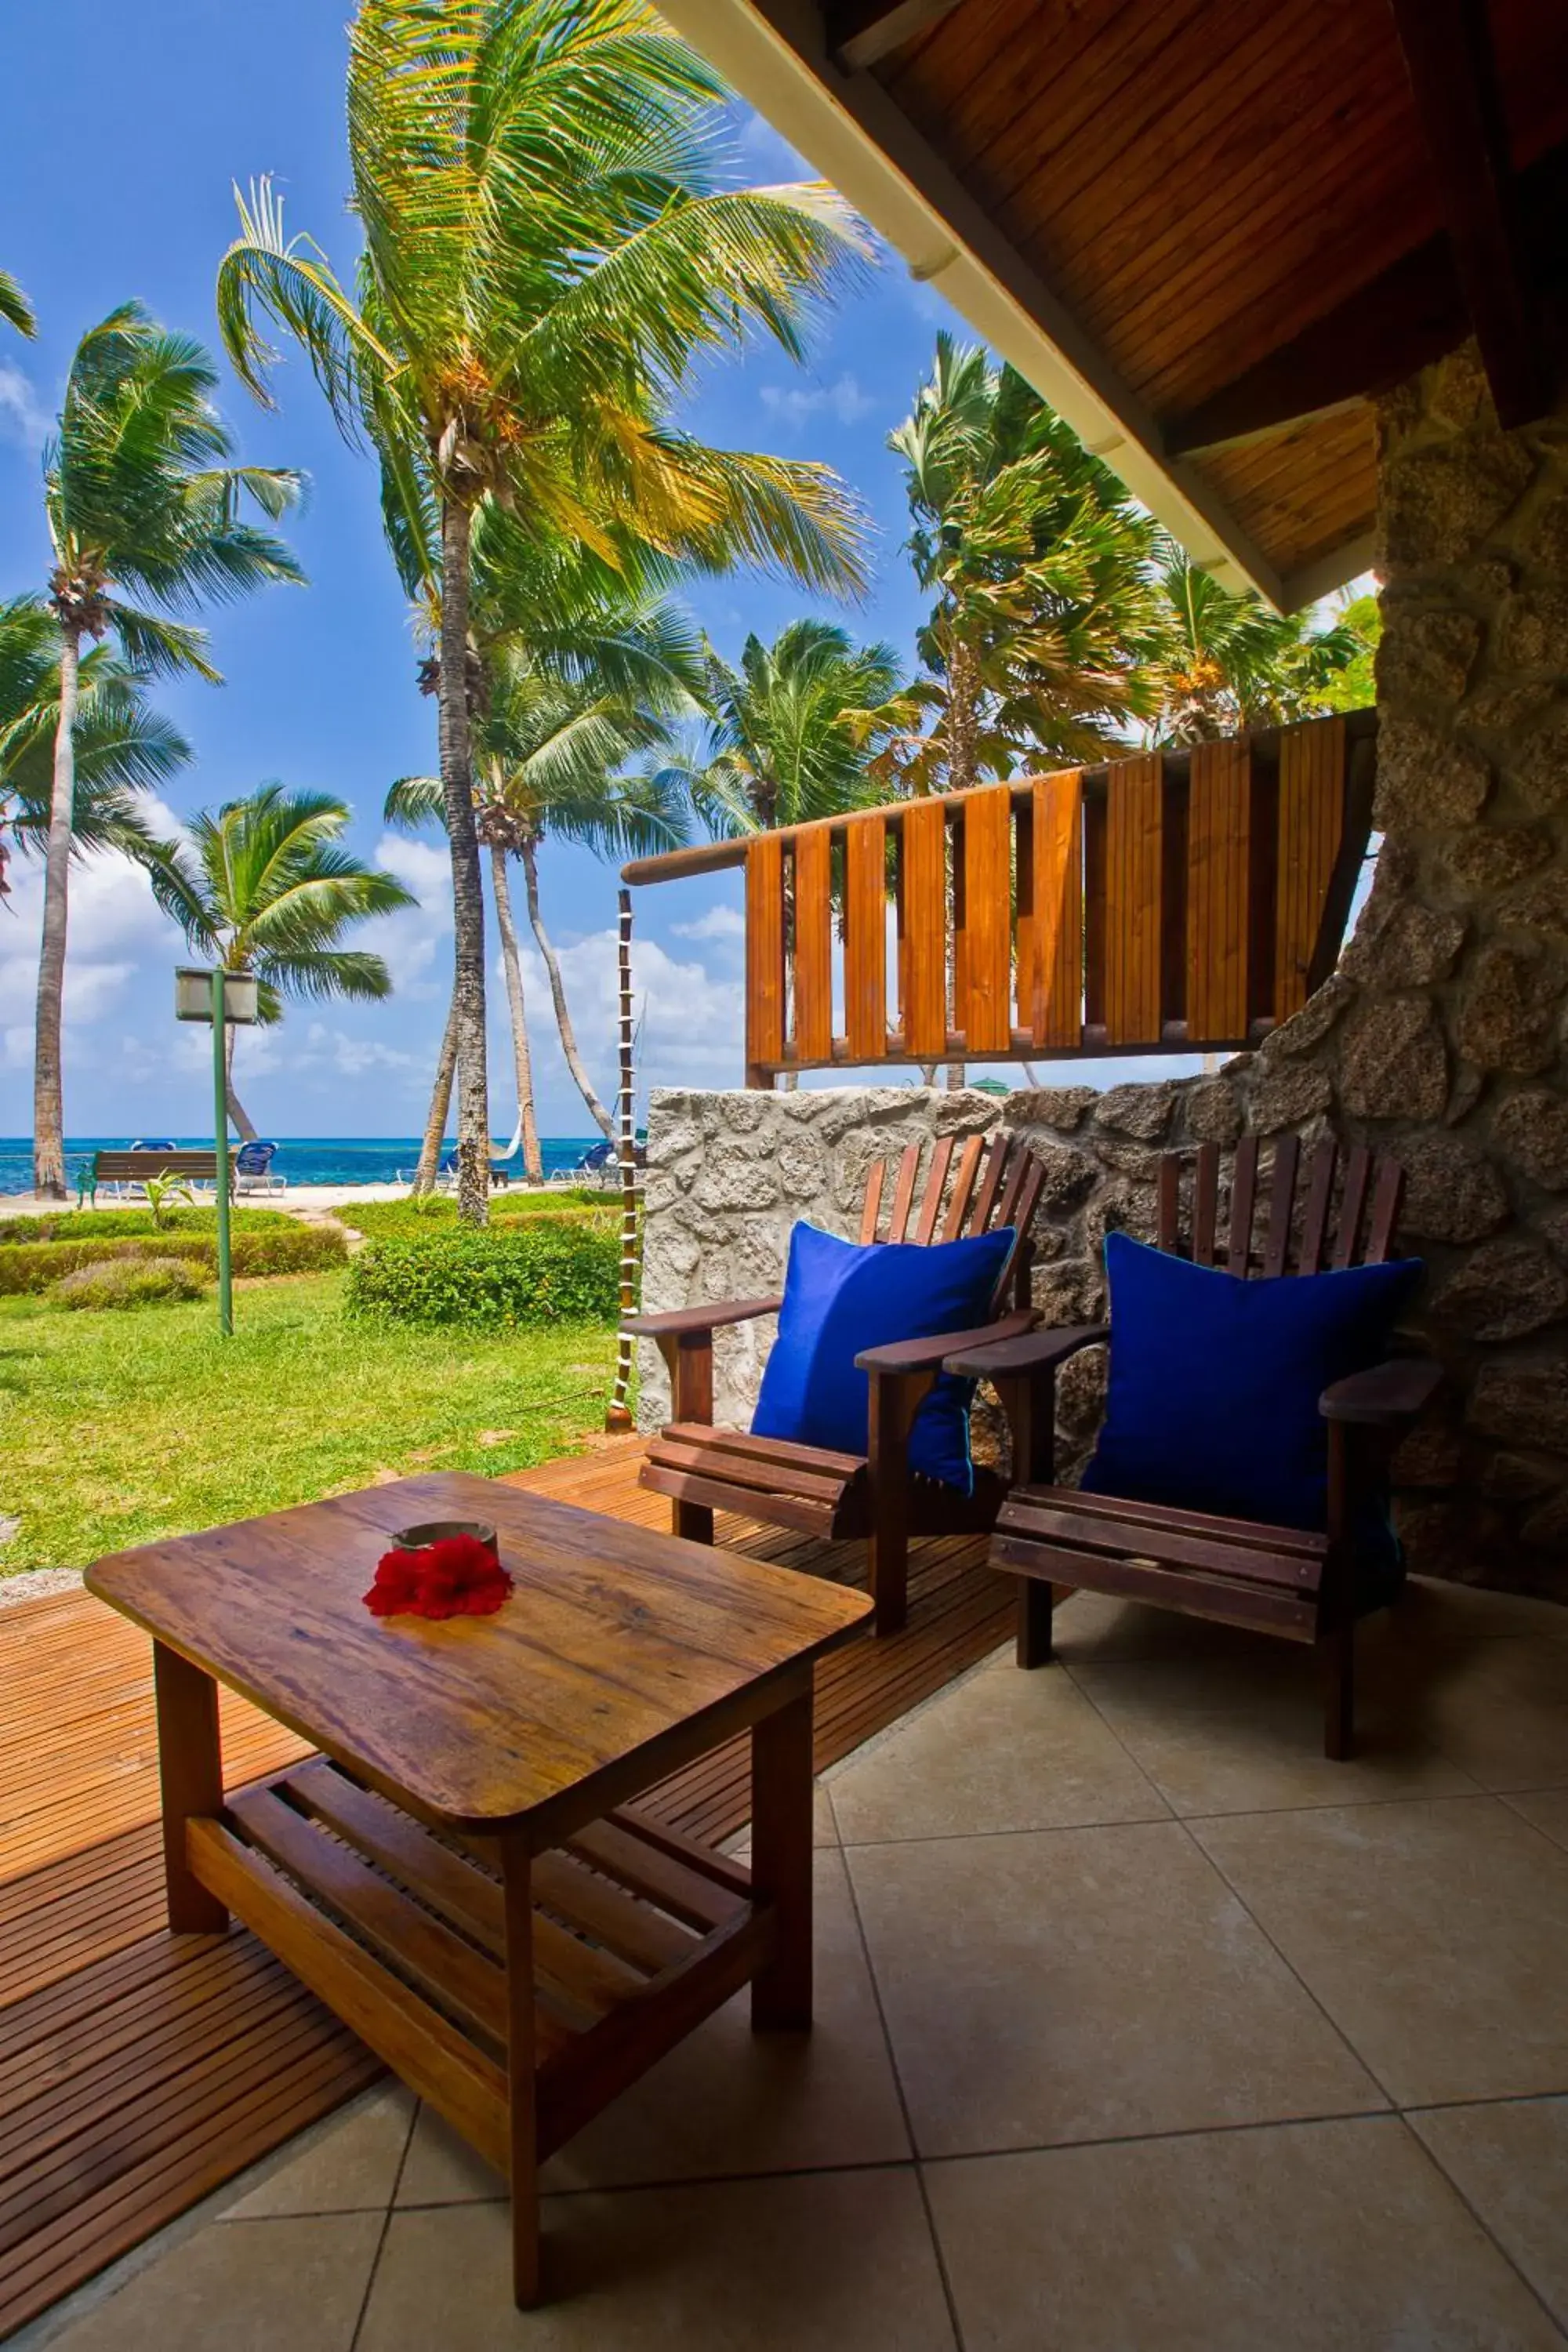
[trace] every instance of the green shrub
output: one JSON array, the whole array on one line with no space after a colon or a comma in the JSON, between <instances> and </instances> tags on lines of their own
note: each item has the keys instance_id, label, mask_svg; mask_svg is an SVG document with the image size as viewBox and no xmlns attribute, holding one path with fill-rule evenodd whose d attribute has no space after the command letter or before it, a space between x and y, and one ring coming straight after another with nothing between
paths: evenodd
<instances>
[{"instance_id":1,"label":"green shrub","mask_svg":"<svg viewBox=\"0 0 1568 2352\"><path fill-rule=\"evenodd\" d=\"M194 1264L184 1257L130 1258L123 1255L82 1265L62 1277L53 1287L53 1302L60 1307L79 1310L108 1310L191 1300L200 1297L208 1286Z\"/></svg>"},{"instance_id":2,"label":"green shrub","mask_svg":"<svg viewBox=\"0 0 1568 2352\"><path fill-rule=\"evenodd\" d=\"M156 1225L150 1207L85 1210L67 1209L37 1215L0 1216L0 1244L50 1242L71 1243L100 1237L118 1239L148 1236L159 1232L216 1234L216 1205L166 1208L163 1228ZM281 1211L236 1206L230 1211L233 1231L257 1231L293 1225L299 1222Z\"/></svg>"},{"instance_id":3,"label":"green shrub","mask_svg":"<svg viewBox=\"0 0 1568 2352\"><path fill-rule=\"evenodd\" d=\"M344 1300L349 1312L417 1322L495 1328L614 1320L618 1307L618 1237L614 1226L582 1221L530 1219L487 1230L441 1230L370 1242L351 1262Z\"/></svg>"},{"instance_id":4,"label":"green shrub","mask_svg":"<svg viewBox=\"0 0 1568 2352\"><path fill-rule=\"evenodd\" d=\"M458 1223L456 1202L450 1195L432 1194L420 1197L349 1204L339 1213L348 1223L369 1239L414 1237L437 1231L455 1231ZM618 1215L618 1203L614 1194L564 1191L556 1194L510 1195L491 1193L489 1204L491 1225L514 1230L522 1223L574 1222Z\"/></svg>"},{"instance_id":5,"label":"green shrub","mask_svg":"<svg viewBox=\"0 0 1568 2352\"><path fill-rule=\"evenodd\" d=\"M115 1260L136 1262L176 1257L210 1271L216 1267L216 1234L176 1231L122 1239L15 1243L0 1244L0 1297L37 1293L49 1288L78 1268ZM231 1261L235 1276L262 1276L315 1271L342 1264L347 1256L346 1237L337 1227L307 1225L285 1217L276 1226L261 1230L237 1229L233 1235Z\"/></svg>"}]
</instances>

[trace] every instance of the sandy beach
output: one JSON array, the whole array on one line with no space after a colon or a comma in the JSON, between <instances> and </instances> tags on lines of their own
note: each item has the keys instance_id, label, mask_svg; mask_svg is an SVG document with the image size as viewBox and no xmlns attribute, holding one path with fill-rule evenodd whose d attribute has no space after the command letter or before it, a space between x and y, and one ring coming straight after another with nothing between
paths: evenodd
<instances>
[{"instance_id":1,"label":"sandy beach","mask_svg":"<svg viewBox=\"0 0 1568 2352\"><path fill-rule=\"evenodd\" d=\"M242 1192L236 1196L236 1207L264 1207L308 1217L323 1213L338 1213L351 1209L355 1204L407 1198L410 1190L406 1183L291 1184L285 1192ZM35 1193L0 1194L0 1216L59 1214L75 1205L44 1199ZM145 1201L139 1197L113 1199L101 1192L95 1206L101 1210L146 1208ZM563 1187L493 1187L497 1197L541 1191L547 1194ZM197 1205L211 1205L211 1192L204 1192L197 1196ZM614 1188L606 1187L605 1199L612 1203L618 1195Z\"/></svg>"}]
</instances>

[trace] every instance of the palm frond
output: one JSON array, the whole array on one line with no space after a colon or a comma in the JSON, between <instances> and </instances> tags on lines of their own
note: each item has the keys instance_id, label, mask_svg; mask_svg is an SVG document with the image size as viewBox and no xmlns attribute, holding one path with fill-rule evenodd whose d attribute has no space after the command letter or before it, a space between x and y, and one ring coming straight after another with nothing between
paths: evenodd
<instances>
[{"instance_id":1,"label":"palm frond","mask_svg":"<svg viewBox=\"0 0 1568 2352\"><path fill-rule=\"evenodd\" d=\"M37 334L36 317L19 283L14 276L4 270L0 270L0 317L24 336L30 338Z\"/></svg>"}]
</instances>

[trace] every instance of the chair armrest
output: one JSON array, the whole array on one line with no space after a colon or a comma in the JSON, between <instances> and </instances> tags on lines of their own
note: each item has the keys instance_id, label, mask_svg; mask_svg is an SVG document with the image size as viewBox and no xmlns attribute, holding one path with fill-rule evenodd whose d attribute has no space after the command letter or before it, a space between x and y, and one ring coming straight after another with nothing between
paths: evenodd
<instances>
[{"instance_id":1,"label":"chair armrest","mask_svg":"<svg viewBox=\"0 0 1568 2352\"><path fill-rule=\"evenodd\" d=\"M1322 1393L1318 1410L1330 1422L1390 1429L1415 1417L1430 1399L1442 1379L1442 1366L1431 1358L1396 1358L1334 1383Z\"/></svg>"},{"instance_id":2,"label":"chair armrest","mask_svg":"<svg viewBox=\"0 0 1568 2352\"><path fill-rule=\"evenodd\" d=\"M1110 1325L1095 1324L1079 1327L1062 1327L1030 1331L1010 1338L978 1339L980 1343L949 1353L943 1360L944 1370L968 1378L993 1379L1001 1376L1024 1376L1053 1368L1086 1347L1109 1339Z\"/></svg>"},{"instance_id":3,"label":"chair armrest","mask_svg":"<svg viewBox=\"0 0 1568 2352\"><path fill-rule=\"evenodd\" d=\"M856 1355L856 1367L872 1375L895 1375L941 1370L952 1348L982 1347L1027 1332L1033 1321L1034 1309L1026 1308L1015 1310L990 1325L964 1332L951 1332L876 1347Z\"/></svg>"},{"instance_id":4,"label":"chair armrest","mask_svg":"<svg viewBox=\"0 0 1568 2352\"><path fill-rule=\"evenodd\" d=\"M622 1324L621 1329L634 1336L654 1339L683 1337L778 1312L783 1303L780 1296L712 1303L635 1316Z\"/></svg>"}]
</instances>

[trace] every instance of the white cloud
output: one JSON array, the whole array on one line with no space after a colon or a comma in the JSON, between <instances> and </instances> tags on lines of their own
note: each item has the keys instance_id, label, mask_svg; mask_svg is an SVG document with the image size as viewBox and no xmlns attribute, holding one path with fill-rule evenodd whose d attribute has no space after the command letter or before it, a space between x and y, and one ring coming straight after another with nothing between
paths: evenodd
<instances>
[{"instance_id":1,"label":"white cloud","mask_svg":"<svg viewBox=\"0 0 1568 2352\"><path fill-rule=\"evenodd\" d=\"M169 973L169 1020L173 1030L172 969L186 953L182 937L157 907L144 875L123 857L107 854L89 856L71 867L63 1023L74 1034L69 1053L76 1066L90 1066L103 1040L99 1034L140 967L163 964ZM18 856L11 866L12 894L0 912L0 1061L7 1067L30 1068L45 875L41 858ZM175 821L165 807L154 800L142 804L153 825L167 832Z\"/></svg>"},{"instance_id":2,"label":"white cloud","mask_svg":"<svg viewBox=\"0 0 1568 2352\"><path fill-rule=\"evenodd\" d=\"M31 450L41 450L53 428L54 421L29 378L11 362L0 363L0 436Z\"/></svg>"},{"instance_id":3,"label":"white cloud","mask_svg":"<svg viewBox=\"0 0 1568 2352\"><path fill-rule=\"evenodd\" d=\"M876 398L864 391L853 372L846 372L830 383L812 387L763 385L759 395L763 409L775 422L792 431L798 431L807 420L824 412L831 415L842 425L850 426L876 408Z\"/></svg>"},{"instance_id":4,"label":"white cloud","mask_svg":"<svg viewBox=\"0 0 1568 2352\"><path fill-rule=\"evenodd\" d=\"M386 833L378 840L372 862L395 875L420 902L416 908L383 917L363 927L359 936L363 946L383 957L392 976L395 995L416 1001L450 996L450 955L442 950L452 930L450 860L446 845Z\"/></svg>"},{"instance_id":5,"label":"white cloud","mask_svg":"<svg viewBox=\"0 0 1568 2352\"><path fill-rule=\"evenodd\" d=\"M691 921L671 924L670 929L673 936L694 940L729 940L744 939L745 919L742 909L720 904Z\"/></svg>"},{"instance_id":6,"label":"white cloud","mask_svg":"<svg viewBox=\"0 0 1568 2352\"><path fill-rule=\"evenodd\" d=\"M639 1096L650 1086L738 1085L742 1078L744 991L740 981L716 978L700 961L677 960L651 940L633 943L633 983L638 1017L637 1080ZM616 933L605 929L559 950L563 982L583 1059L601 1098L610 1103L616 1082L619 990ZM531 1039L541 1076L559 1067L559 1053L543 962L530 947L521 959Z\"/></svg>"}]
</instances>

